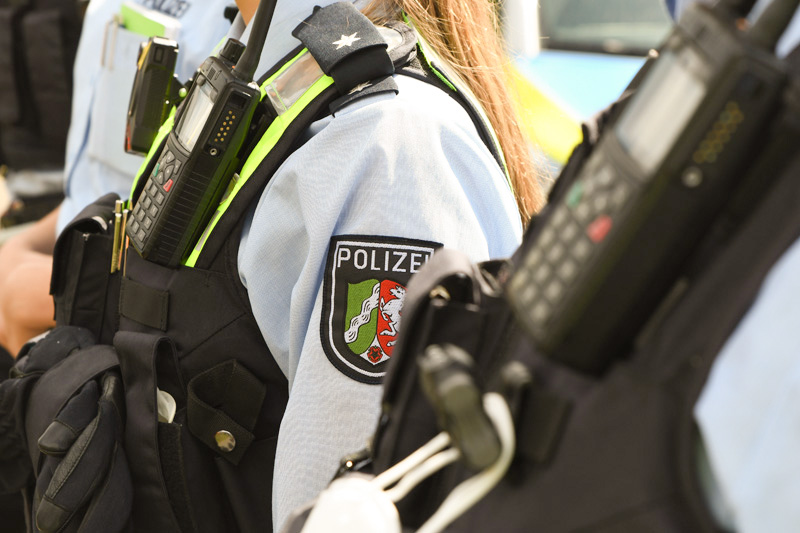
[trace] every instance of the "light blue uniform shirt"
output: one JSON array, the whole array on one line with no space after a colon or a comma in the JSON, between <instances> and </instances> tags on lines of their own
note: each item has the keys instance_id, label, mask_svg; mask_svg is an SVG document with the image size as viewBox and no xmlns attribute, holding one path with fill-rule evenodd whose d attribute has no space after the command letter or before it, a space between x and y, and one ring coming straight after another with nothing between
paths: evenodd
<instances>
[{"instance_id":1,"label":"light blue uniform shirt","mask_svg":"<svg viewBox=\"0 0 800 533\"><path fill-rule=\"evenodd\" d=\"M514 199L505 177L480 138L470 118L455 100L439 89L417 80L396 76L400 94L367 98L312 126L312 137L279 168L257 203L244 230L239 253L240 274L265 341L288 380L290 398L279 434L273 488L273 513L276 532L293 509L315 497L327 485L344 455L363 448L376 428L382 387L356 382L336 369L325 356L320 339L323 278L330 237L344 235L372 235L434 241L465 252L474 261L508 256L519 246L522 230ZM270 31L262 65L277 61L300 43L289 35L319 1L278 2L273 27ZM232 31L242 28L235 21Z\"/></svg>"},{"instance_id":2,"label":"light blue uniform shirt","mask_svg":"<svg viewBox=\"0 0 800 533\"><path fill-rule=\"evenodd\" d=\"M800 316L800 277L800 240L784 254L772 269L753 305L724 346L713 366L708 380L695 408L695 417L701 432L704 448L701 452L700 471L711 507L721 525L741 533L788 533L800 530L800 457L797 452L800 438L800 337L797 333ZM777 46L777 55L786 55L800 40L800 14L796 13ZM754 21L771 0L759 0L750 16ZM677 0L678 14L693 0Z\"/></svg>"},{"instance_id":3,"label":"light blue uniform shirt","mask_svg":"<svg viewBox=\"0 0 800 533\"><path fill-rule=\"evenodd\" d=\"M754 304L721 351L695 409L695 413L719 492L721 517L739 533L794 533L800 529L800 453L800 336L797 331L800 320L800 240L789 249L772 269Z\"/></svg>"},{"instance_id":4,"label":"light blue uniform shirt","mask_svg":"<svg viewBox=\"0 0 800 533\"><path fill-rule=\"evenodd\" d=\"M106 193L114 192L127 199L133 179L143 160L140 156L128 154L124 151L125 122L140 43L148 39L110 22L120 11L123 0L92 0L87 9L75 62L71 122L67 143L65 170L65 198L62 204L57 229L58 233L84 207ZM230 24L222 15L228 0L195 0L176 2L156 2L144 0L131 1L170 16L177 20L180 26L177 36L180 48L176 73L181 81L186 81L228 31Z\"/></svg>"}]
</instances>

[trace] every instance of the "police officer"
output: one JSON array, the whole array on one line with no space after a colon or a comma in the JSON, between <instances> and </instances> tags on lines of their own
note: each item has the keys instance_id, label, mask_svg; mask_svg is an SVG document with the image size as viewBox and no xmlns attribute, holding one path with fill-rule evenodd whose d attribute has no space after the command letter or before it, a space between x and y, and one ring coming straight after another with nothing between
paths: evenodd
<instances>
[{"instance_id":1,"label":"police officer","mask_svg":"<svg viewBox=\"0 0 800 533\"><path fill-rule=\"evenodd\" d=\"M30 338L41 333L53 325L52 299L49 295L49 282L55 237L84 206L105 193L114 192L125 197L143 158L124 152L123 145L126 112L140 43L148 37L124 27L121 17L122 0L93 0L87 8L81 37L75 58L72 115L67 140L63 184L65 197L61 206L28 229L5 244L0 253L0 342L13 354ZM229 24L222 15L227 1L216 0L211 4L195 1L157 2L137 0L132 4L156 14L162 24L168 19L172 38L179 41L181 51L175 73L183 82L189 78L208 52L226 34Z\"/></svg>"},{"instance_id":2,"label":"police officer","mask_svg":"<svg viewBox=\"0 0 800 533\"><path fill-rule=\"evenodd\" d=\"M330 479L342 454L362 447L375 425L381 391L378 385L390 355L399 316L384 309L402 299L405 282L440 244L465 251L472 259L498 257L512 249L520 236L521 222L538 207L539 197L524 147L512 118L500 72L502 54L495 41L489 3L481 0L448 2L374 2L372 6L398 19L401 6L449 66L460 64L465 85L480 95L500 140L513 181L513 189L479 137L467 113L442 90L406 76L394 76L400 93L369 97L311 126L308 141L281 165L247 218L238 252L239 271L264 340L289 382L289 399L278 438L273 495L274 523L278 529L291 509L315 495ZM260 73L298 45L289 33L318 4L325 6L333 1L279 1L261 61ZM385 303L377 325L365 324L360 331L349 326L375 289ZM239 1L244 20L258 2ZM338 288L349 284L367 288L348 294ZM384 330L392 331L384 345L377 340ZM434 21L429 13L438 13L443 19ZM241 21L235 21L232 32L238 31ZM459 34L466 39L461 44L454 38Z\"/></svg>"},{"instance_id":3,"label":"police officer","mask_svg":"<svg viewBox=\"0 0 800 533\"><path fill-rule=\"evenodd\" d=\"M483 0L460 0L454 3L372 2L368 14L396 30L405 47L409 30L397 27L405 12L427 41L428 56L407 51L391 60L410 69L341 89L328 117L327 104L293 140L274 145L290 153L270 159L256 146L245 163L228 210L199 242L203 250L176 268L145 260L129 247L125 268L108 283L113 304L99 307L119 311L117 333L100 327L99 341L115 344L128 410L123 443L133 482L132 525L140 530L260 530L271 520L278 529L290 510L322 488L333 473L343 452L363 446L376 421L381 380L396 341L407 280L442 244L465 251L473 261L506 255L518 245L524 221L543 203L540 186L529 159L529 149L515 121L502 74L503 53L497 42L492 4ZM282 90L284 66L290 75L298 39L344 55L375 39L378 30L345 4L300 2L278 1L256 75ZM65 324L79 323L75 310L91 310L57 273L53 290ZM137 193L174 160L155 149L137 182L133 200L146 201ZM256 1L243 1L229 36L247 40ZM92 239L83 223L96 219L86 210L87 219L71 224L60 238ZM264 188L248 187L247 180L269 180ZM316 60L324 64L327 52L317 50ZM271 129L261 139L271 140Z\"/></svg>"}]
</instances>

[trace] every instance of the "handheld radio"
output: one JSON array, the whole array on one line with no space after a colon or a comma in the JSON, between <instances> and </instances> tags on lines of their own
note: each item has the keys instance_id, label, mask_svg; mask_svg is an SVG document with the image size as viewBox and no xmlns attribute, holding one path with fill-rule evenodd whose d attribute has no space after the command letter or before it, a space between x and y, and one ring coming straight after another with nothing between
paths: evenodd
<instances>
[{"instance_id":1,"label":"handheld radio","mask_svg":"<svg viewBox=\"0 0 800 533\"><path fill-rule=\"evenodd\" d=\"M260 97L260 90L253 77L265 40L276 1L261 1L254 18L253 28L247 47L232 38L228 40L218 57L208 57L195 75L194 83L176 115L176 125L170 133L133 209L132 216L126 230L134 247L143 258L172 268L180 263L205 227L217 206L239 163L238 153L243 144Z\"/></svg>"},{"instance_id":2,"label":"handheld radio","mask_svg":"<svg viewBox=\"0 0 800 533\"><path fill-rule=\"evenodd\" d=\"M176 41L159 37L151 37L148 41L142 44L139 50L136 74L130 97L126 126L125 147L126 152L136 154L147 154L155 138L160 127L166 119L170 109L177 101L182 87L174 75L179 48Z\"/></svg>"},{"instance_id":3,"label":"handheld radio","mask_svg":"<svg viewBox=\"0 0 800 533\"><path fill-rule=\"evenodd\" d=\"M508 300L518 320L541 352L582 372L599 373L630 343L679 277L684 263L724 206L730 192L740 182L753 153L757 152L765 126L778 108L787 77L782 63L772 52L799 0L775 0L747 33L737 30L733 20L748 15L754 0L721 0L714 8L699 4L692 5L668 38L637 93L600 140L571 186L553 200L541 222L531 228L513 262L513 272L505 289Z\"/></svg>"}]
</instances>

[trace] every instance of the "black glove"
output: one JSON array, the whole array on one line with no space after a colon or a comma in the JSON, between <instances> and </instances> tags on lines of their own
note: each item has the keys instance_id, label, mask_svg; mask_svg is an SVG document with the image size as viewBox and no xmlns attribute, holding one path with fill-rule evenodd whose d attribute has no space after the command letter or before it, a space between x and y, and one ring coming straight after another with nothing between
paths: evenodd
<instances>
[{"instance_id":1,"label":"black glove","mask_svg":"<svg viewBox=\"0 0 800 533\"><path fill-rule=\"evenodd\" d=\"M44 533L77 531L86 532L113 532L122 530L130 514L132 502L132 486L129 468L122 446L125 407L122 380L116 371L108 371L97 381L89 381L63 408L39 439L38 445L45 458L37 480L33 506L33 515L37 528Z\"/></svg>"},{"instance_id":2,"label":"black glove","mask_svg":"<svg viewBox=\"0 0 800 533\"><path fill-rule=\"evenodd\" d=\"M33 470L28 453L25 432L25 411L28 395L39 378L48 370L66 358L75 350L91 346L95 342L87 329L72 327L63 327L54 329L38 342L31 342L24 346L10 372L10 378L0 382L0 493L8 493L19 490L31 483L33 478Z\"/></svg>"}]
</instances>

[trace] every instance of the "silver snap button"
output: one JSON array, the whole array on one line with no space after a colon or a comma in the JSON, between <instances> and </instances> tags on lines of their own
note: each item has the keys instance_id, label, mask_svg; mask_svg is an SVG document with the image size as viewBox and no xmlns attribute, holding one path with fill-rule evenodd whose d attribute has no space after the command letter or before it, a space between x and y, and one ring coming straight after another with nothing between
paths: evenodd
<instances>
[{"instance_id":1,"label":"silver snap button","mask_svg":"<svg viewBox=\"0 0 800 533\"><path fill-rule=\"evenodd\" d=\"M219 449L224 452L229 452L233 451L236 445L236 441L234 436L229 432L225 430L219 430L215 435L215 440Z\"/></svg>"}]
</instances>

